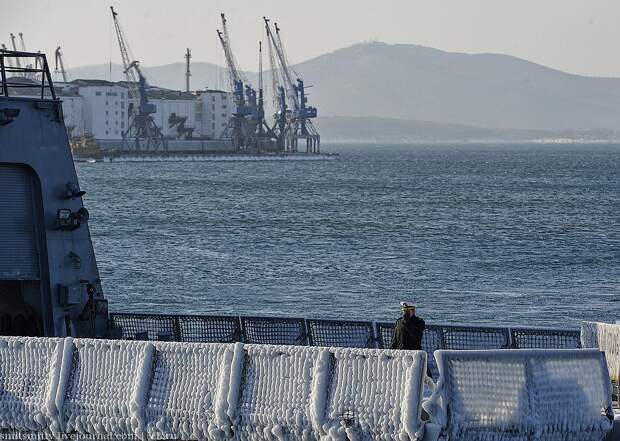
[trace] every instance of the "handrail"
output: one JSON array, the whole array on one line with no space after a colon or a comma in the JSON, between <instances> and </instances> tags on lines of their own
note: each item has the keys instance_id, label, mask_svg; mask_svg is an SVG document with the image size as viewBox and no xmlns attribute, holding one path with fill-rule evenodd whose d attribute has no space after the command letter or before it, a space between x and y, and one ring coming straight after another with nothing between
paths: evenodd
<instances>
[{"instance_id":1,"label":"handrail","mask_svg":"<svg viewBox=\"0 0 620 441\"><path fill-rule=\"evenodd\" d=\"M367 347L385 347L389 344L382 332L391 332L394 323L388 322L377 322L362 320L344 320L289 317L249 316L223 315L178 315L172 314L110 313L110 320L113 328L123 328L119 337L129 339L135 338L136 330L141 328L141 332L150 331L148 339L158 339L158 332L163 333L172 332L175 339L181 341L185 341L182 329L184 321L201 321L214 324L219 321L226 321L236 328L235 333L240 342L252 340L246 334L247 323L260 322L264 325L272 324L275 335L279 323L298 323L303 326L299 327L300 335L298 341L302 344L314 345L316 340L315 336L317 327L340 325L346 327L367 328L369 335ZM478 333L501 335L505 335L505 342L496 348L521 348L519 339L530 336L540 339L548 337L547 345L554 345L558 347L580 347L579 341L580 335L579 330L537 327L509 327L478 325L435 324L427 324L426 330L441 334L441 345L445 347L445 335L457 332L472 334ZM571 339L569 343L561 341L561 339ZM326 328L320 332L328 332ZM143 324L148 323L150 328ZM230 334L227 328L226 335ZM158 328L157 323L162 324ZM192 342L196 337L192 336Z\"/></svg>"},{"instance_id":2,"label":"handrail","mask_svg":"<svg viewBox=\"0 0 620 441\"><path fill-rule=\"evenodd\" d=\"M53 101L57 99L46 56L42 53L38 53L15 51L0 49L0 97L7 97L11 96L11 92L20 89L28 88L40 91L40 99L46 99L46 91L49 91L49 95ZM23 67L9 65L9 59L27 60Z\"/></svg>"}]
</instances>

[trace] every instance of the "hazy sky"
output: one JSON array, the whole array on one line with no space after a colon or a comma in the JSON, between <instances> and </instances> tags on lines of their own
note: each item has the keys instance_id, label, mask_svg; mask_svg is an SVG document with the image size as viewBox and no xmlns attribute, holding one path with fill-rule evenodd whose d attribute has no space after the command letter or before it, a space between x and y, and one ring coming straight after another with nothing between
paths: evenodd
<instances>
[{"instance_id":1,"label":"hazy sky","mask_svg":"<svg viewBox=\"0 0 620 441\"><path fill-rule=\"evenodd\" d=\"M319 0L302 2L294 0L202 0L198 1L128 0L123 1L75 0L0 0L0 42L10 45L9 32L23 32L28 50L43 50L50 56L57 45L62 46L67 67L121 61L109 9L112 4L117 11L134 54L145 66L183 61L185 47L190 47L195 61L223 62L215 30L220 26L219 12L227 13L233 48L242 69L257 70L257 41L263 37L262 15L268 15L280 24L288 55L293 63L362 41L375 40L391 43L413 43L450 51L474 53L489 52L510 54L569 72L597 76L620 76L620 0L374 0Z\"/></svg>"}]
</instances>

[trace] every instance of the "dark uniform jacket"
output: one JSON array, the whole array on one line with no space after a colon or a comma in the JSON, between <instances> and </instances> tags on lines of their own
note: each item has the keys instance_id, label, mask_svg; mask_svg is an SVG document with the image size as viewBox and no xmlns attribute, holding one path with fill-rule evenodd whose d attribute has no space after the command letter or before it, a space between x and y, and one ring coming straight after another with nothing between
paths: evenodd
<instances>
[{"instance_id":1,"label":"dark uniform jacket","mask_svg":"<svg viewBox=\"0 0 620 441\"><path fill-rule=\"evenodd\" d=\"M422 350L422 338L425 327L425 323L423 319L417 316L413 316L407 319L402 317L398 319L395 325L394 332L390 348L393 349L416 350Z\"/></svg>"}]
</instances>

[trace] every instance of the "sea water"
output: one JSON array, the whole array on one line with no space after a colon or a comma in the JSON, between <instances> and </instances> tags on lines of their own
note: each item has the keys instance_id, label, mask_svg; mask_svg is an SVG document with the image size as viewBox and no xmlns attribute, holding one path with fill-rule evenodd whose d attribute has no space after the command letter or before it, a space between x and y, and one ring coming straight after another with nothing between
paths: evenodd
<instances>
[{"instance_id":1,"label":"sea water","mask_svg":"<svg viewBox=\"0 0 620 441\"><path fill-rule=\"evenodd\" d=\"M398 300L416 302L419 312L428 322L575 327L581 319L611 321L620 318L620 145L447 145L324 145L323 150L340 152L339 161L148 163L76 164L90 218L89 225L110 310L120 312L269 315L353 319L393 320L398 314Z\"/></svg>"}]
</instances>

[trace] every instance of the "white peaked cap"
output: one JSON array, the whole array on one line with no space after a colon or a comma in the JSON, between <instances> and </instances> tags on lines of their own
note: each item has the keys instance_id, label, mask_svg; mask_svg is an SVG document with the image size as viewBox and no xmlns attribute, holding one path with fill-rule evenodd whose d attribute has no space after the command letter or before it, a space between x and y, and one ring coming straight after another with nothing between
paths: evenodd
<instances>
[{"instance_id":1,"label":"white peaked cap","mask_svg":"<svg viewBox=\"0 0 620 441\"><path fill-rule=\"evenodd\" d=\"M401 308L411 308L416 306L413 304L414 303L402 301L400 303Z\"/></svg>"}]
</instances>

